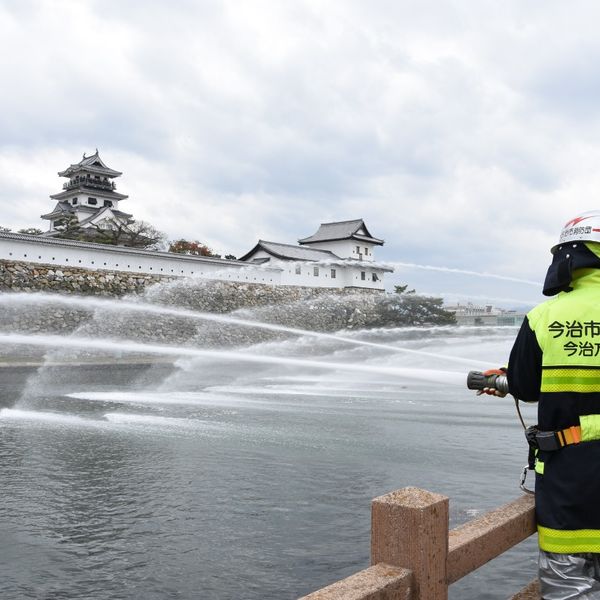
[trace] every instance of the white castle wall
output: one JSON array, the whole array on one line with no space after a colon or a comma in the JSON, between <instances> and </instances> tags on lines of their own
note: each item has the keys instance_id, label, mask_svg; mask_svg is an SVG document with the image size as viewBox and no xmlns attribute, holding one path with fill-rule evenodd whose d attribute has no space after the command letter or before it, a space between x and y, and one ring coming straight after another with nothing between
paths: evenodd
<instances>
[{"instance_id":1,"label":"white castle wall","mask_svg":"<svg viewBox=\"0 0 600 600\"><path fill-rule=\"evenodd\" d=\"M383 271L372 264L358 263L357 265L278 261L259 266L251 265L246 262L150 251L107 245L11 233L0 233L0 260L20 261L48 265L54 265L58 268L80 268L116 271L174 277L195 277L228 281L324 288L337 288L352 287L383 290ZM377 281L373 281L373 273L377 274ZM332 278L332 268L336 273L336 277ZM300 273L296 273L296 267L300 268Z\"/></svg>"},{"instance_id":2,"label":"white castle wall","mask_svg":"<svg viewBox=\"0 0 600 600\"><path fill-rule=\"evenodd\" d=\"M281 270L274 268L248 268L248 263L203 257L189 256L164 252L154 252L123 247L88 243L12 233L0 233L0 259L42 264L65 268L70 267L169 276L205 278L277 285L281 283Z\"/></svg>"},{"instance_id":3,"label":"white castle wall","mask_svg":"<svg viewBox=\"0 0 600 600\"><path fill-rule=\"evenodd\" d=\"M384 290L383 278L384 271L376 266L361 264L357 265L337 264L302 262L290 263L286 261L273 263L282 268L281 281L283 285L296 285L312 287L333 287L338 288L351 287ZM373 274L377 274L377 281L373 281ZM332 277L332 270L335 270L335 277ZM299 274L296 267L299 267ZM364 280L362 274L364 272Z\"/></svg>"},{"instance_id":4,"label":"white castle wall","mask_svg":"<svg viewBox=\"0 0 600 600\"><path fill-rule=\"evenodd\" d=\"M327 262L290 261L276 260L264 250L258 250L252 258L269 258L272 266L281 269L281 285L290 285L308 287L322 287L335 288L354 287L368 289L384 290L384 271L375 265L356 261L355 265L349 261ZM377 274L377 281L373 281L373 274ZM332 277L332 270L335 270L335 277Z\"/></svg>"}]
</instances>

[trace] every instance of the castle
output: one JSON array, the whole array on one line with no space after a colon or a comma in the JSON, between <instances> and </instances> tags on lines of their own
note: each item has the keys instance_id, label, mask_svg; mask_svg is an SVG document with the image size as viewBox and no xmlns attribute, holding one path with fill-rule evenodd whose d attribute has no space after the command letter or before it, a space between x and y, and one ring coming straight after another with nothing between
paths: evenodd
<instances>
[{"instance_id":1,"label":"castle","mask_svg":"<svg viewBox=\"0 0 600 600\"><path fill-rule=\"evenodd\" d=\"M372 235L362 219L323 223L313 235L300 239L297 245L259 240L255 246L238 260L151 251L119 245L98 244L88 241L61 238L67 223L94 234L97 230L117 228L134 222L132 215L120 210L120 203L129 197L116 191L114 180L123 174L106 165L97 152L59 172L59 176L69 178L60 192L49 197L57 202L55 207L41 217L49 222L49 229L40 236L0 232L0 260L21 261L55 266L126 272L174 277L196 277L277 285L342 289L351 288L384 290L384 274L393 270L375 261L375 248L383 245L384 241Z\"/></svg>"},{"instance_id":2,"label":"castle","mask_svg":"<svg viewBox=\"0 0 600 600\"><path fill-rule=\"evenodd\" d=\"M63 191L49 197L58 202L51 212L44 214L42 218L49 221L49 229L46 235L58 235L66 224L75 220L78 227L93 232L95 228L109 229L121 224L128 224L133 222L132 215L119 210L119 203L129 197L117 192L114 179L123 174L110 168L101 160L97 148L95 154L88 157L84 155L81 161L58 173L59 176L69 178L69 181L63 184Z\"/></svg>"}]
</instances>

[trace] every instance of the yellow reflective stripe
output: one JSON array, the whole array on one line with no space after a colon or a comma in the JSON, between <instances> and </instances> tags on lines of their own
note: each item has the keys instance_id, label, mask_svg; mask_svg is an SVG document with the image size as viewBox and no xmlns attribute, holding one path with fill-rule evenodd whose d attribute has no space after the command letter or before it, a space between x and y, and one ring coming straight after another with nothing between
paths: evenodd
<instances>
[{"instance_id":1,"label":"yellow reflective stripe","mask_svg":"<svg viewBox=\"0 0 600 600\"><path fill-rule=\"evenodd\" d=\"M544 473L545 463L536 458L535 467L534 469L537 474L544 475Z\"/></svg>"},{"instance_id":2,"label":"yellow reflective stripe","mask_svg":"<svg viewBox=\"0 0 600 600\"><path fill-rule=\"evenodd\" d=\"M566 530L556 530L538 525L538 535L539 545L541 549L549 552L566 553L566 554L584 552L600 552L600 530L596 529Z\"/></svg>"},{"instance_id":3,"label":"yellow reflective stripe","mask_svg":"<svg viewBox=\"0 0 600 600\"><path fill-rule=\"evenodd\" d=\"M592 368L594 369L544 369L542 373L541 392L565 392L569 391L578 392L600 392L600 369Z\"/></svg>"},{"instance_id":4,"label":"yellow reflective stripe","mask_svg":"<svg viewBox=\"0 0 600 600\"><path fill-rule=\"evenodd\" d=\"M584 415L579 417L581 428L581 441L592 441L600 439L600 415L596 414L591 415Z\"/></svg>"}]
</instances>

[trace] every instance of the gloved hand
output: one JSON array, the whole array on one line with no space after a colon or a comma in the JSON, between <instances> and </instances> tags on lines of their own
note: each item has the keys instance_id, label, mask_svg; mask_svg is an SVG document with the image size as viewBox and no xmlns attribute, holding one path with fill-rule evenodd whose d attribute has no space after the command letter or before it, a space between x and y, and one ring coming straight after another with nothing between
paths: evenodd
<instances>
[{"instance_id":1,"label":"gloved hand","mask_svg":"<svg viewBox=\"0 0 600 600\"><path fill-rule=\"evenodd\" d=\"M505 397L507 394L494 388L486 387L476 392L477 395L487 394L488 395L493 395L499 397ZM483 375L487 377L493 375L506 375L506 369L490 369L483 372Z\"/></svg>"}]
</instances>

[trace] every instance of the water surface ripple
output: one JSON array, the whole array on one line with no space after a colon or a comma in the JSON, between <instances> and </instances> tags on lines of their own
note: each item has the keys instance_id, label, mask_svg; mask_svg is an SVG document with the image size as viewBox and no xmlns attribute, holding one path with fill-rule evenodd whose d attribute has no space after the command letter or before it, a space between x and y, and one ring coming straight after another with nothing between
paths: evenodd
<instances>
[{"instance_id":1,"label":"water surface ripple","mask_svg":"<svg viewBox=\"0 0 600 600\"><path fill-rule=\"evenodd\" d=\"M59 367L60 352L44 368L0 367L0 486L4 494L0 509L0 595L1 599L148 599L291 600L359 570L369 565L370 500L402 486L418 486L450 496L452 527L520 495L516 478L527 457L522 433L510 400L477 398L456 383L467 371L434 355L473 357L474 364L502 365L511 345L504 330L463 331L450 328L433 335L365 332L365 339L427 352L423 355L344 345L320 347L318 340L272 342L245 353L295 359L253 363L204 355L182 357L175 365L128 362L126 354ZM451 599L508 598L535 575L534 539L451 587ZM348 366L343 371L313 368L318 360ZM429 370L431 382L406 376L412 370ZM525 417L534 422L531 407Z\"/></svg>"}]
</instances>

